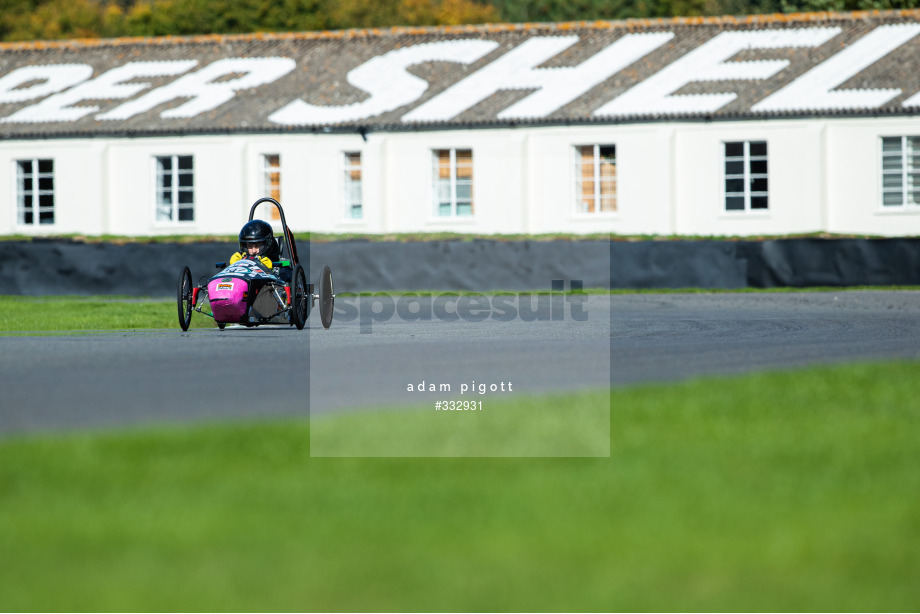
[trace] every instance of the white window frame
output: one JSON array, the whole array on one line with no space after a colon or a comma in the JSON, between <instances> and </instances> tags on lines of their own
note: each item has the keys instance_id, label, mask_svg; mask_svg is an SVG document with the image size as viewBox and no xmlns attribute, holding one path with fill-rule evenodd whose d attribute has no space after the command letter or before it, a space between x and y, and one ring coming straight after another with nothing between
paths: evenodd
<instances>
[{"instance_id":1,"label":"white window frame","mask_svg":"<svg viewBox=\"0 0 920 614\"><path fill-rule=\"evenodd\" d=\"M739 140L725 141L721 142L722 176L721 186L722 192L722 213L727 215L766 214L770 212L769 179L769 145L767 139L757 140ZM727 183L730 179L741 179L743 183L743 192L728 192ZM727 145L741 143L743 147L742 156L728 156L726 151ZM765 173L753 173L751 167L751 162L764 160L768 166ZM743 197L744 209L728 209L728 198ZM726 167L729 162L739 162L743 164L742 174L729 174ZM752 155L750 151L752 143L763 143L766 149L766 153L762 155ZM758 191L752 190L752 181L761 178L767 181L766 190ZM767 199L767 207L753 208L751 202L753 197L763 197Z\"/></svg>"},{"instance_id":2,"label":"white window frame","mask_svg":"<svg viewBox=\"0 0 920 614\"><path fill-rule=\"evenodd\" d=\"M153 210L153 218L156 224L171 225L195 224L195 156L191 154L166 154L153 156L153 199L154 203ZM160 208L164 203L160 203L160 193L165 191L160 182L160 160L170 158L170 185L169 219L160 219ZM192 167L189 173L192 177L192 184L189 189L179 185L179 158L191 158ZM192 192L192 203L179 203L179 192ZM192 220L179 220L179 213L180 209L190 209L192 213Z\"/></svg>"},{"instance_id":3,"label":"white window frame","mask_svg":"<svg viewBox=\"0 0 920 614\"><path fill-rule=\"evenodd\" d=\"M363 220L364 214L363 198L364 194L363 184L364 180L363 165L363 152L355 150L342 151L342 186L341 190L343 207L342 214L345 221L351 221L355 222ZM358 180L353 179L352 174L356 170L358 174ZM357 156L357 165L352 162L352 156Z\"/></svg>"},{"instance_id":4,"label":"white window frame","mask_svg":"<svg viewBox=\"0 0 920 614\"><path fill-rule=\"evenodd\" d=\"M879 174L880 188L879 193L880 199L879 206L882 211L916 211L920 204L920 163L914 164L913 159L920 159L920 136L902 135L898 136L881 136L879 140ZM885 140L899 139L900 152L897 157L899 169L886 168ZM886 194L898 194L900 198L898 203L886 204ZM900 182L900 186L886 186L886 177L897 177ZM889 155L888 158L896 158Z\"/></svg>"},{"instance_id":5,"label":"white window frame","mask_svg":"<svg viewBox=\"0 0 920 614\"><path fill-rule=\"evenodd\" d=\"M14 174L16 178L14 185L16 206L15 213L15 226L24 229L35 229L43 227L52 227L56 225L56 215L54 177L54 158L21 158L14 160ZM25 221L26 208L24 203L26 196L31 196L32 204L31 203L32 222ZM50 162L52 167L50 172L43 172L39 170L39 163ZM51 212L52 220L49 222L41 223L41 214ZM52 184L50 189L40 187L41 179L50 179ZM51 196L51 206L41 206L42 196ZM21 169L23 163L31 163L32 171L27 174ZM24 184L26 179L31 179L33 185L29 191L25 189Z\"/></svg>"},{"instance_id":6,"label":"white window frame","mask_svg":"<svg viewBox=\"0 0 920 614\"><path fill-rule=\"evenodd\" d=\"M470 220L475 217L475 211L473 193L474 180L473 171L473 149L469 147L458 147L450 148L445 147L441 148L432 148L431 152L432 168L432 215L434 219L441 220L449 219ZM470 175L469 179L470 193L469 201L458 198L458 185L467 179L458 179L457 166L457 151L470 151ZM439 152L449 151L449 173L448 184L450 211L447 215L441 213L441 200L439 196L439 188L441 184ZM458 215L458 203L464 204L468 202L470 209L470 215Z\"/></svg>"},{"instance_id":7,"label":"white window frame","mask_svg":"<svg viewBox=\"0 0 920 614\"><path fill-rule=\"evenodd\" d=\"M573 184L573 190L574 213L579 216L615 216L618 212L618 201L616 187L613 193L611 210L603 210L601 206L602 200L601 187L603 179L601 175L601 149L613 148L614 152L613 159L613 165L616 170L616 145L611 143L605 144L598 144L589 145L576 145L572 146L573 162L572 166L574 175ZM584 177L582 173L582 159L581 150L586 147L593 147L593 156L592 160L593 168L592 178L593 192L590 196L594 206L594 211L590 211L583 205L585 196L582 190ZM615 174L612 181L618 181Z\"/></svg>"},{"instance_id":8,"label":"white window frame","mask_svg":"<svg viewBox=\"0 0 920 614\"><path fill-rule=\"evenodd\" d=\"M261 193L259 197L271 197L276 199L280 204L282 201L282 177L283 167L281 153L260 153L261 169ZM280 214L275 206L269 203L260 206L261 211L258 216L271 223L280 223ZM277 195L272 194L273 185L271 175L276 172L278 176L277 191ZM270 164L270 157L277 157L278 163L277 167Z\"/></svg>"}]
</instances>

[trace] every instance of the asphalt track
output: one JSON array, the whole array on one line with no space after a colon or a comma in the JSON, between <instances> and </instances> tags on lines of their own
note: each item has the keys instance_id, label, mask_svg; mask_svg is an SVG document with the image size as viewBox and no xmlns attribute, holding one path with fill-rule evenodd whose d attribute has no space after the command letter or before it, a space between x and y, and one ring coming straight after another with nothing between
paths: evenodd
<instances>
[{"instance_id":1,"label":"asphalt track","mask_svg":"<svg viewBox=\"0 0 920 614\"><path fill-rule=\"evenodd\" d=\"M920 291L845 291L823 292L714 294L653 294L590 296L584 303L566 297L520 298L510 304L484 296L460 305L457 298L340 300L332 329L322 330L317 312L310 315L307 328L246 328L99 332L37 336L13 334L1 338L0 434L183 422L315 415L388 406L426 405L445 398L489 401L503 397L655 381L673 381L706 374L727 374L856 360L915 359L920 355ZM439 392L416 392L421 382Z\"/></svg>"}]
</instances>

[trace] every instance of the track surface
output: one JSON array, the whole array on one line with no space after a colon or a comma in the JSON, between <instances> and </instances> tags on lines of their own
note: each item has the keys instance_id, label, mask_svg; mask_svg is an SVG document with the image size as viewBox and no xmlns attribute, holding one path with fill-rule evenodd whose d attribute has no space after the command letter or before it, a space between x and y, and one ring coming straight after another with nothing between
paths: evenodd
<instances>
[{"instance_id":1,"label":"track surface","mask_svg":"<svg viewBox=\"0 0 920 614\"><path fill-rule=\"evenodd\" d=\"M0 434L152 423L317 414L388 405L424 405L445 399L489 400L516 395L636 383L844 361L917 357L920 350L920 292L853 291L779 294L662 294L591 296L583 306L588 320L575 320L569 303L543 303L536 312L536 320L496 321L494 305L481 322L422 316L417 322L386 314L386 304L337 303L343 308L329 331L320 328L318 312L310 315L307 331L284 328L129 331L35 337L16 335L3 337L0 359L3 393L0 403ZM424 381L426 386L450 384L451 394L406 391ZM504 383L511 391L478 393L479 386ZM460 396L462 383L471 390Z\"/></svg>"}]
</instances>

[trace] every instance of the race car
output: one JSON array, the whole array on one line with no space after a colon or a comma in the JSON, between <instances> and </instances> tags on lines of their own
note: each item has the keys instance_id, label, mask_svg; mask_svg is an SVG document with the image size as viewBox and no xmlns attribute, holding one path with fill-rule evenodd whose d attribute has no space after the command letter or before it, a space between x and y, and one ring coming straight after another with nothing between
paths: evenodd
<instances>
[{"instance_id":1,"label":"race car","mask_svg":"<svg viewBox=\"0 0 920 614\"><path fill-rule=\"evenodd\" d=\"M177 300L179 324L183 331L188 331L193 311L212 318L222 331L229 323L249 327L264 325L288 325L303 329L312 308L318 302L322 325L326 330L331 326L334 306L334 293L331 270L327 264L323 266L318 285L318 292L314 292L315 285L307 283L306 274L298 256L294 237L287 225L283 209L278 201L265 196L257 200L250 209L249 219L252 223L258 205L268 203L277 207L282 227L282 237L271 237L272 244L265 254L274 267L269 269L257 260L243 259L229 265L225 262L215 264L221 271L212 277L202 280L194 287L189 267L185 265L179 276Z\"/></svg>"}]
</instances>

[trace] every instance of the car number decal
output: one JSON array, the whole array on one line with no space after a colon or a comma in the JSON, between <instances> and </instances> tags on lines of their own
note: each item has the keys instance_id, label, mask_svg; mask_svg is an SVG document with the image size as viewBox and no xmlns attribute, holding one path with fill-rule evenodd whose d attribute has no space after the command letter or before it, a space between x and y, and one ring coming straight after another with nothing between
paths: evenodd
<instances>
[{"instance_id":1,"label":"car number decal","mask_svg":"<svg viewBox=\"0 0 920 614\"><path fill-rule=\"evenodd\" d=\"M258 266L252 263L241 264L246 261L240 261L242 262L231 265L222 271L220 275L237 275L244 276L251 279L277 279L273 274L262 271Z\"/></svg>"}]
</instances>

